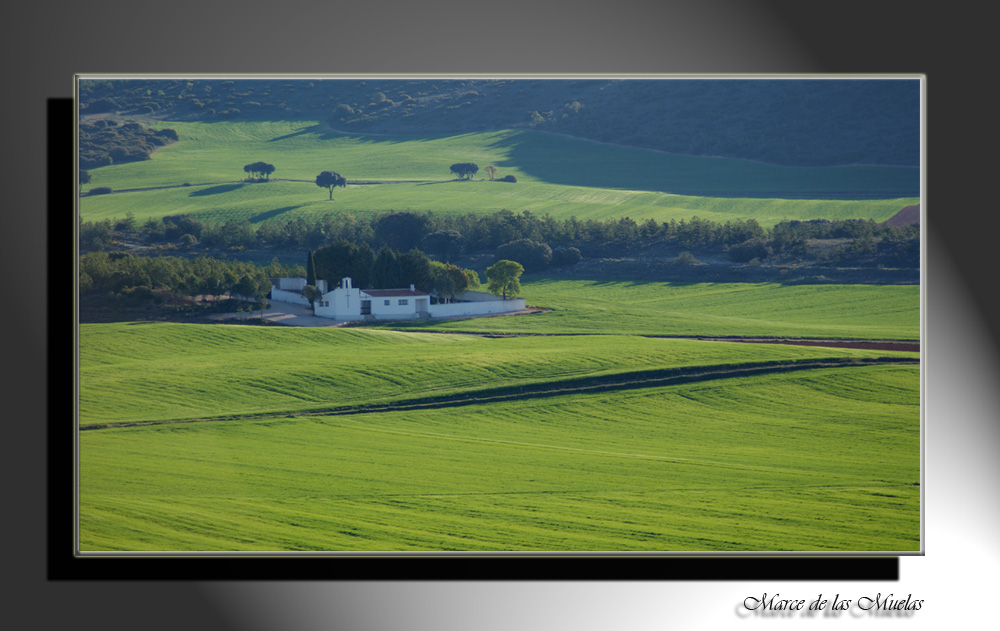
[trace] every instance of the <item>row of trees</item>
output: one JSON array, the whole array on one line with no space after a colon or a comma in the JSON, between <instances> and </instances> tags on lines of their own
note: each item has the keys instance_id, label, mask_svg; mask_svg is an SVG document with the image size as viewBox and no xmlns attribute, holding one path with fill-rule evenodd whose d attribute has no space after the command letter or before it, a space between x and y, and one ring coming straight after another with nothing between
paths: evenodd
<instances>
[{"instance_id":1,"label":"row of trees","mask_svg":"<svg viewBox=\"0 0 1000 631\"><path fill-rule=\"evenodd\" d=\"M315 285L316 279L325 279L331 289L339 285L341 278L351 277L355 286L376 289L402 288L413 285L419 290L434 294L443 299L452 299L466 289L474 289L480 287L480 279L474 270L462 269L454 265L433 260L416 247L404 253L384 245L376 252L366 243L357 244L344 240L309 252L307 257L306 276L308 285Z\"/></svg>"},{"instance_id":2,"label":"row of trees","mask_svg":"<svg viewBox=\"0 0 1000 631\"><path fill-rule=\"evenodd\" d=\"M344 213L330 214L317 218L295 218L282 223L265 222L255 227L248 222L229 221L222 224L205 224L184 214L149 220L139 226L130 214L123 220L81 223L80 240L83 251L102 250L114 247L114 239L148 243L179 243L195 247L228 248L314 249L343 240L375 249L384 245L402 253L417 248L441 260L454 260L472 253L488 253L520 262L531 272L553 265L571 264L578 255L589 257L618 256L654 247L717 252L738 263L777 257L807 257L809 239L843 239L843 251L857 261L868 259L895 266L916 267L919 261L919 225L913 224L900 228L864 219L785 221L766 229L752 219L719 223L697 218L660 222L650 219L639 222L627 217L603 220L570 218L562 220L525 211L520 213L503 210L490 214L439 215L430 213L397 212L365 217Z\"/></svg>"},{"instance_id":3,"label":"row of trees","mask_svg":"<svg viewBox=\"0 0 1000 631\"><path fill-rule=\"evenodd\" d=\"M343 241L308 253L306 267L307 284L302 294L313 302L321 295L317 287L317 279L326 280L328 288L336 288L343 277L351 277L354 284L360 287L379 289L401 288L412 284L417 289L434 295L442 302L452 301L465 290L481 288L481 283L477 272L448 263L443 263L429 259L422 251L415 249L402 253L384 246L375 255L366 244L358 245ZM521 292L520 278L525 269L520 263L508 260L499 260L487 269L488 290L505 298L517 296Z\"/></svg>"},{"instance_id":4,"label":"row of trees","mask_svg":"<svg viewBox=\"0 0 1000 631\"><path fill-rule=\"evenodd\" d=\"M283 265L275 260L265 267L246 262L228 261L203 256L192 259L168 256L147 257L124 253L91 252L80 257L79 284L81 296L99 296L136 303L147 301L163 302L182 297L195 295L238 297L251 301L258 308L265 306L272 276L284 276L301 274L301 267Z\"/></svg>"},{"instance_id":5,"label":"row of trees","mask_svg":"<svg viewBox=\"0 0 1000 631\"><path fill-rule=\"evenodd\" d=\"M472 179L475 174L479 171L478 165L471 163L455 163L450 166L450 171L461 179ZM497 170L495 166L488 165L483 169L490 181L496 181L517 183L514 175L508 175L497 180L496 176Z\"/></svg>"}]
</instances>

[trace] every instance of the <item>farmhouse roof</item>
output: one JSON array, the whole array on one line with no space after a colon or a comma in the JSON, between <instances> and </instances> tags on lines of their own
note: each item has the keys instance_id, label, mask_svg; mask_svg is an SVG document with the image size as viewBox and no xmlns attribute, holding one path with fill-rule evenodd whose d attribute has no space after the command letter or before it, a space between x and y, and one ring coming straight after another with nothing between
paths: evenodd
<instances>
[{"instance_id":1,"label":"farmhouse roof","mask_svg":"<svg viewBox=\"0 0 1000 631\"><path fill-rule=\"evenodd\" d=\"M368 289L361 292L372 297L393 297L416 296L429 296L429 293L408 289Z\"/></svg>"}]
</instances>

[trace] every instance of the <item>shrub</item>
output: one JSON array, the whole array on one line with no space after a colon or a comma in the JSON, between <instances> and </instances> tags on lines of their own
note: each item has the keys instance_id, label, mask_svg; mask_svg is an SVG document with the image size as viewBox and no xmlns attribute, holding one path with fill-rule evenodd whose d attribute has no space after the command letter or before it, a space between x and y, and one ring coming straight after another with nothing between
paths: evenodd
<instances>
[{"instance_id":1,"label":"shrub","mask_svg":"<svg viewBox=\"0 0 1000 631\"><path fill-rule=\"evenodd\" d=\"M117 104L112 98L102 98L94 101L84 108L87 113L103 113L112 111L117 109Z\"/></svg>"},{"instance_id":2,"label":"shrub","mask_svg":"<svg viewBox=\"0 0 1000 631\"><path fill-rule=\"evenodd\" d=\"M773 254L772 248L768 244L766 239L759 238L757 239L750 239L728 249L727 254L732 261L740 263L746 263L754 259L765 259Z\"/></svg>"},{"instance_id":3,"label":"shrub","mask_svg":"<svg viewBox=\"0 0 1000 631\"><path fill-rule=\"evenodd\" d=\"M703 264L688 251L683 251L678 256L671 260L671 264L677 266L690 266L699 265Z\"/></svg>"},{"instance_id":4,"label":"shrub","mask_svg":"<svg viewBox=\"0 0 1000 631\"><path fill-rule=\"evenodd\" d=\"M179 138L177 133L174 129L166 128L155 132L155 136L163 137L176 142Z\"/></svg>"},{"instance_id":5,"label":"shrub","mask_svg":"<svg viewBox=\"0 0 1000 631\"><path fill-rule=\"evenodd\" d=\"M582 255L579 249L575 247L567 247L563 248L557 248L553 253L551 262L552 266L557 267L570 266L575 264L582 260Z\"/></svg>"},{"instance_id":6,"label":"shrub","mask_svg":"<svg viewBox=\"0 0 1000 631\"><path fill-rule=\"evenodd\" d=\"M496 254L497 259L514 261L522 265L525 271L530 273L547 269L550 265L553 255L551 248L547 244L525 239L520 239L497 247Z\"/></svg>"},{"instance_id":7,"label":"shrub","mask_svg":"<svg viewBox=\"0 0 1000 631\"><path fill-rule=\"evenodd\" d=\"M517 183L516 177L512 175L508 175L498 179L495 181L503 182Z\"/></svg>"}]
</instances>

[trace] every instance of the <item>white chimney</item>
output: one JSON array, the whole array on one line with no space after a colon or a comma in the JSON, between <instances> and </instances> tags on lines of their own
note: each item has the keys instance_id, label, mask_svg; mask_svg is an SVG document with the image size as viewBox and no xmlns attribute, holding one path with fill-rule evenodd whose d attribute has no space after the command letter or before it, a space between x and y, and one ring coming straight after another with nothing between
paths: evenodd
<instances>
[{"instance_id":1,"label":"white chimney","mask_svg":"<svg viewBox=\"0 0 1000 631\"><path fill-rule=\"evenodd\" d=\"M415 292L415 284L411 284L410 286L410 290L411 292Z\"/></svg>"}]
</instances>

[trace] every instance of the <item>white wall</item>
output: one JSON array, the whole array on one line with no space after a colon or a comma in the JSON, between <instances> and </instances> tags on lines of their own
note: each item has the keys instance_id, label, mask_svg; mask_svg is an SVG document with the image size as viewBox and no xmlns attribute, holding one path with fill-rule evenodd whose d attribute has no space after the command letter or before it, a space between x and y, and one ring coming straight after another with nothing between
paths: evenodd
<instances>
[{"instance_id":1,"label":"white wall","mask_svg":"<svg viewBox=\"0 0 1000 631\"><path fill-rule=\"evenodd\" d=\"M461 301L480 302L486 302L502 300L502 298L498 295L486 292L470 290L465 290L456 296L457 299Z\"/></svg>"},{"instance_id":2,"label":"white wall","mask_svg":"<svg viewBox=\"0 0 1000 631\"><path fill-rule=\"evenodd\" d=\"M301 295L301 291L306 285L306 278L276 278L277 286L272 283L271 298L272 301L285 302L304 305L310 305L309 301ZM317 289L321 292L326 292L326 281L321 279L317 279Z\"/></svg>"},{"instance_id":3,"label":"white wall","mask_svg":"<svg viewBox=\"0 0 1000 631\"><path fill-rule=\"evenodd\" d=\"M359 320L363 318L361 314L361 291L356 288L345 289L339 288L325 294L318 300L314 315L342 320ZM327 302L329 306L320 306L320 302Z\"/></svg>"},{"instance_id":4,"label":"white wall","mask_svg":"<svg viewBox=\"0 0 1000 631\"><path fill-rule=\"evenodd\" d=\"M305 305L309 306L310 302L297 291L289 291L277 288L272 285L271 296L271 300L277 302L284 302Z\"/></svg>"},{"instance_id":5,"label":"white wall","mask_svg":"<svg viewBox=\"0 0 1000 631\"><path fill-rule=\"evenodd\" d=\"M430 305L429 310L431 317L452 317L506 313L524 310L526 306L525 299L521 298L504 300L495 298L489 301L482 300L475 302L466 302Z\"/></svg>"},{"instance_id":6,"label":"white wall","mask_svg":"<svg viewBox=\"0 0 1000 631\"><path fill-rule=\"evenodd\" d=\"M371 315L378 320L418 318L417 300L429 300L429 296L395 296L385 297L371 296L354 287L344 288L347 284L325 293L318 299L314 308L315 315L340 320L362 320L361 307L362 300L371 300ZM521 298L505 300L491 293L467 290L456 297L463 302L447 304L428 304L427 311L431 317L457 317L509 313L525 309L525 300ZM271 301L307 305L311 304L299 292L306 284L303 278L277 278L278 286L272 286ZM325 288L325 281L317 281L318 286L322 283ZM399 305L400 300L405 300L407 304Z\"/></svg>"},{"instance_id":7,"label":"white wall","mask_svg":"<svg viewBox=\"0 0 1000 631\"><path fill-rule=\"evenodd\" d=\"M276 287L281 290L299 292L306 286L306 278L290 278L284 277L277 279L278 283Z\"/></svg>"},{"instance_id":8,"label":"white wall","mask_svg":"<svg viewBox=\"0 0 1000 631\"><path fill-rule=\"evenodd\" d=\"M366 293L362 299L371 299L371 314L378 319L411 318L417 317L416 304L417 296L390 296L386 297L372 296L369 298ZM402 305L398 304L401 300L405 300L406 304ZM427 298L425 295L419 298ZM388 306L384 303L388 301Z\"/></svg>"}]
</instances>

